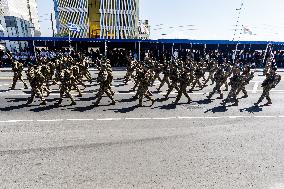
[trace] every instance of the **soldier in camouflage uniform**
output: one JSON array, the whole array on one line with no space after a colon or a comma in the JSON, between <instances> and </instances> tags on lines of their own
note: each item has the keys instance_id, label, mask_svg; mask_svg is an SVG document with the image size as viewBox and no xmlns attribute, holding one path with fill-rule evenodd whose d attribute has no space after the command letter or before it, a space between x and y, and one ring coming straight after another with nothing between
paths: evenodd
<instances>
[{"instance_id":1,"label":"soldier in camouflage uniform","mask_svg":"<svg viewBox=\"0 0 284 189\"><path fill-rule=\"evenodd\" d=\"M252 71L251 73L251 68L248 66L247 65L244 69L243 73L241 75L243 81L240 86L239 91L238 89L237 95L241 92L245 95L241 98L246 98L248 97L248 93L246 89L245 90L246 84L247 86L254 77L254 73Z\"/></svg>"},{"instance_id":2,"label":"soldier in camouflage uniform","mask_svg":"<svg viewBox=\"0 0 284 189\"><path fill-rule=\"evenodd\" d=\"M149 69L148 70L147 66L143 65L141 70L140 71L141 75L140 73L141 78L139 80L138 89L136 95L131 99L139 99L139 103L138 106L142 107L143 105L143 98L145 97L152 102L152 107L155 101L155 100L151 98L151 94L148 89L151 84L152 80L152 76Z\"/></svg>"},{"instance_id":3,"label":"soldier in camouflage uniform","mask_svg":"<svg viewBox=\"0 0 284 189\"><path fill-rule=\"evenodd\" d=\"M111 69L106 63L101 65L100 71L98 75L97 81L100 85L99 91L96 95L97 100L94 105L97 106L98 106L102 98L104 93L109 97L112 101L111 105L115 105L116 103L113 97L114 96L114 92L111 89L111 85L113 78L113 77L110 71Z\"/></svg>"},{"instance_id":4,"label":"soldier in camouflage uniform","mask_svg":"<svg viewBox=\"0 0 284 189\"><path fill-rule=\"evenodd\" d=\"M175 101L174 100L174 104L178 104L178 103L180 100L183 94L188 99L188 103L191 103L192 101L187 92L188 82L189 80L188 79L189 75L188 77L189 71L187 69L183 69L180 75L179 76L179 87L178 94Z\"/></svg>"},{"instance_id":5,"label":"soldier in camouflage uniform","mask_svg":"<svg viewBox=\"0 0 284 189\"><path fill-rule=\"evenodd\" d=\"M220 64L218 68L218 69L214 76L215 86L213 89L213 91L209 93L210 94L206 97L209 99L213 97L212 96L216 93L220 94L219 99L223 99L223 94L221 90L221 88L227 80L227 77L225 72L222 66Z\"/></svg>"},{"instance_id":6,"label":"soldier in camouflage uniform","mask_svg":"<svg viewBox=\"0 0 284 189\"><path fill-rule=\"evenodd\" d=\"M19 80L23 82L25 89L28 89L28 87L26 83L23 79L22 76L23 76L22 73L24 68L22 63L21 63L17 61L13 61L11 58L12 65L12 69L14 73L12 86L11 87L12 90L14 90L16 86L17 81Z\"/></svg>"},{"instance_id":7,"label":"soldier in camouflage uniform","mask_svg":"<svg viewBox=\"0 0 284 189\"><path fill-rule=\"evenodd\" d=\"M264 105L268 105L268 106L272 104L272 101L269 94L270 90L276 87L281 80L281 76L280 75L276 73L277 69L276 67L272 67L270 70L269 74L266 75L266 78L262 84L263 90L263 92L260 98L256 104L255 102L255 106L257 106L266 98L268 102Z\"/></svg>"},{"instance_id":8,"label":"soldier in camouflage uniform","mask_svg":"<svg viewBox=\"0 0 284 189\"><path fill-rule=\"evenodd\" d=\"M28 69L27 76L30 83L31 89L31 96L28 101L27 104L29 104L33 103L35 96L38 96L41 100L42 101L41 105L46 105L46 101L44 97L44 93L45 87L44 89L43 85L45 81L45 78L40 70L36 68L32 67L31 67Z\"/></svg>"},{"instance_id":9,"label":"soldier in camouflage uniform","mask_svg":"<svg viewBox=\"0 0 284 189\"><path fill-rule=\"evenodd\" d=\"M178 86L179 70L177 69L179 69L177 64L172 64L172 68L171 69L169 79L170 77L171 83L168 89L167 94L164 96L164 100L168 100L169 98L170 93L175 89L178 91L180 90L178 87Z\"/></svg>"},{"instance_id":10,"label":"soldier in camouflage uniform","mask_svg":"<svg viewBox=\"0 0 284 189\"><path fill-rule=\"evenodd\" d=\"M163 79L161 79L161 83L159 87L157 89L158 93L159 92L166 82L167 86L168 84L168 88L169 88L171 84L170 83L169 79L170 75L170 68L168 62L166 62L163 67L162 70L163 75L164 75Z\"/></svg>"},{"instance_id":11,"label":"soldier in camouflage uniform","mask_svg":"<svg viewBox=\"0 0 284 189\"><path fill-rule=\"evenodd\" d=\"M229 93L227 98L224 100L223 101L222 105L226 105L229 102L234 102L233 106L238 106L239 100L238 102L237 94L240 87L243 81L241 76L240 74L240 70L239 68L235 68L234 70L233 68L233 75L230 79L229 85L231 86L231 89Z\"/></svg>"},{"instance_id":12,"label":"soldier in camouflage uniform","mask_svg":"<svg viewBox=\"0 0 284 189\"><path fill-rule=\"evenodd\" d=\"M76 105L75 99L74 98L71 93L73 83L71 82L74 80L74 76L73 76L71 71L68 69L63 69L60 75L60 89L59 87L60 93L60 100L58 101L58 105L62 105L61 104L63 100L64 95L71 99L71 105Z\"/></svg>"}]
</instances>

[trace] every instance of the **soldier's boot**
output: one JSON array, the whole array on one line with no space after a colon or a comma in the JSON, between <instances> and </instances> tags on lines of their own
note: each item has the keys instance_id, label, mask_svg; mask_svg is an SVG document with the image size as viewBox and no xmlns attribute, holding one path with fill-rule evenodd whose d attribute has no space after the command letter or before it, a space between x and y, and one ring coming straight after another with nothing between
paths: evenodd
<instances>
[{"instance_id":1,"label":"soldier's boot","mask_svg":"<svg viewBox=\"0 0 284 189\"><path fill-rule=\"evenodd\" d=\"M61 97L57 103L59 105L61 105L63 100Z\"/></svg>"},{"instance_id":2,"label":"soldier's boot","mask_svg":"<svg viewBox=\"0 0 284 189\"><path fill-rule=\"evenodd\" d=\"M24 82L24 89L28 89L28 85Z\"/></svg>"},{"instance_id":3,"label":"soldier's boot","mask_svg":"<svg viewBox=\"0 0 284 189\"><path fill-rule=\"evenodd\" d=\"M70 105L76 105L77 104L73 99Z\"/></svg>"},{"instance_id":4,"label":"soldier's boot","mask_svg":"<svg viewBox=\"0 0 284 189\"><path fill-rule=\"evenodd\" d=\"M29 105L33 103L33 99L31 98L29 98L26 104Z\"/></svg>"},{"instance_id":5,"label":"soldier's boot","mask_svg":"<svg viewBox=\"0 0 284 189\"><path fill-rule=\"evenodd\" d=\"M211 91L207 97L209 99L211 99L213 95L213 93Z\"/></svg>"},{"instance_id":6,"label":"soldier's boot","mask_svg":"<svg viewBox=\"0 0 284 189\"><path fill-rule=\"evenodd\" d=\"M254 103L255 106L259 106L259 104L263 101L259 99L257 103Z\"/></svg>"},{"instance_id":7,"label":"soldier's boot","mask_svg":"<svg viewBox=\"0 0 284 189\"><path fill-rule=\"evenodd\" d=\"M245 93L242 98L248 98L248 94L246 93Z\"/></svg>"},{"instance_id":8,"label":"soldier's boot","mask_svg":"<svg viewBox=\"0 0 284 189\"><path fill-rule=\"evenodd\" d=\"M216 99L223 99L224 98L223 94L219 94L221 95Z\"/></svg>"},{"instance_id":9,"label":"soldier's boot","mask_svg":"<svg viewBox=\"0 0 284 189\"><path fill-rule=\"evenodd\" d=\"M264 105L268 106L272 105L272 102L270 98L266 99L269 101Z\"/></svg>"},{"instance_id":10,"label":"soldier's boot","mask_svg":"<svg viewBox=\"0 0 284 189\"><path fill-rule=\"evenodd\" d=\"M47 105L47 104L46 100L43 100L40 105L45 105L43 106Z\"/></svg>"},{"instance_id":11,"label":"soldier's boot","mask_svg":"<svg viewBox=\"0 0 284 189\"><path fill-rule=\"evenodd\" d=\"M238 101L236 99L234 104L231 105L234 106L238 106Z\"/></svg>"}]
</instances>

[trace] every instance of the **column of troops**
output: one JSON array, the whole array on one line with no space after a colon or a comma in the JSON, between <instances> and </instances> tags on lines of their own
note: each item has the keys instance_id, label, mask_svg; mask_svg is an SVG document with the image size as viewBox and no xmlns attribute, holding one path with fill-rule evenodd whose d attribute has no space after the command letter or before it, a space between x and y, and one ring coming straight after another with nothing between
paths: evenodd
<instances>
[{"instance_id":1,"label":"column of troops","mask_svg":"<svg viewBox=\"0 0 284 189\"><path fill-rule=\"evenodd\" d=\"M173 103L177 104L183 95L187 98L187 102L191 104L192 100L189 95L194 90L201 90L210 85L214 85L213 89L206 98L210 99L215 95L219 95L218 98L223 100L222 105L230 103L234 106L238 106L239 101L238 96L241 92L244 98L248 98L248 93L246 87L254 77L254 72L249 63L243 66L237 60L233 63L229 61L225 61L221 63L215 59L196 61L189 56L185 60L172 58L171 60L157 61L152 58L146 58L142 61L132 61L131 58L127 58L127 72L124 78L124 83L126 86L131 79L134 83L132 90L137 92L131 99L139 101L139 106L143 106L143 98L149 99L152 105L157 101L168 100L171 93L176 89L177 95ZM82 98L82 92L86 87L86 82L92 83L93 79L90 73L89 68L90 60L83 55L76 58L66 55L59 55L51 59L47 58L38 58L37 63L28 65L28 69L26 73L31 89L31 96L27 102L27 104L33 103L35 97L41 98L41 105L47 105L46 99L51 93L50 85L59 85L60 97L58 103L59 106L65 97L69 98L74 106L76 103L75 99L71 93L73 90L78 92L78 96ZM98 106L105 93L111 100L113 105L117 102L114 99L115 92L111 88L113 80L112 68L110 62L107 58L103 57L101 59L97 59L95 63L99 72L96 80L99 85L99 89L96 95L96 100L95 105ZM262 84L263 92L260 98L255 104L257 107L266 97L267 101L266 105L272 104L269 93L281 80L281 76L276 73L277 67L273 65L272 58L268 58L264 73L266 77ZM29 87L23 79L24 68L22 63L10 57L14 74L13 83L11 89L15 89L17 81L22 81L26 89ZM163 99L153 99L153 95L149 88L153 86L156 80L161 81L156 91L159 92L165 84L168 89ZM223 91L229 91L228 96L224 97ZM224 85L225 90L221 90Z\"/></svg>"}]
</instances>

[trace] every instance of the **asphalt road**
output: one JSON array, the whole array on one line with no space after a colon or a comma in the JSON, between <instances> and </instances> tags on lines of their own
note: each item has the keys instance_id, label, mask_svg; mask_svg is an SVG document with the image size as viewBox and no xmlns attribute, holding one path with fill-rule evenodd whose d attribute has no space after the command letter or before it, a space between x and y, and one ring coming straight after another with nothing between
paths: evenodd
<instances>
[{"instance_id":1,"label":"asphalt road","mask_svg":"<svg viewBox=\"0 0 284 189\"><path fill-rule=\"evenodd\" d=\"M284 82L271 92L273 102L272 106L253 107L261 94L261 83L264 78L258 72L247 88L249 92L249 98L240 100L239 107L222 107L219 99L206 100L206 94L212 90L212 85L201 91L195 91L190 95L194 102L190 104L183 104L187 99L182 99L180 104L175 106L171 104L177 94L173 93L168 101L155 103L153 107L137 107L138 101L127 100L134 95L128 92L133 83L123 87L121 78L125 75L125 71L115 71L115 79L112 87L116 92L115 98L119 101L115 106L109 106L110 100L104 98L100 107L94 107L94 93L98 87L93 84L88 86L82 98L76 98L77 106L69 106L70 101L65 99L62 108L55 105L59 96L56 87L48 100L47 106L39 106L39 100L30 106L24 105L29 95L29 90L23 90L23 84L17 85L17 90L12 91L8 90L13 75L9 72L0 72L0 188L182 188L203 189L207 188L226 189L236 188L241 189L251 188L262 189L284 189L284 179ZM154 93L154 98L161 98L166 91L165 87L161 93ZM150 105L149 101L144 105Z\"/></svg>"}]
</instances>

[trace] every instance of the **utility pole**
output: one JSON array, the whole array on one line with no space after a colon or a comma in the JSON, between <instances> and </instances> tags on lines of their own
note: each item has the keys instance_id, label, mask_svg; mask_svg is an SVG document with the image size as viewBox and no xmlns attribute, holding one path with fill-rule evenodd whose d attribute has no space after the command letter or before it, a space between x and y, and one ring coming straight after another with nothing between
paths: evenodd
<instances>
[{"instance_id":1,"label":"utility pole","mask_svg":"<svg viewBox=\"0 0 284 189\"><path fill-rule=\"evenodd\" d=\"M55 37L54 25L53 18L53 13L51 13L51 24L53 37Z\"/></svg>"}]
</instances>

